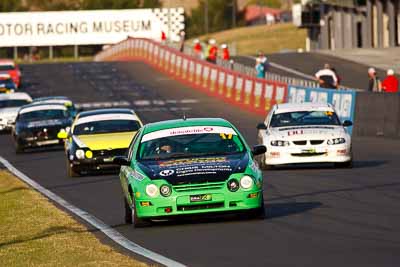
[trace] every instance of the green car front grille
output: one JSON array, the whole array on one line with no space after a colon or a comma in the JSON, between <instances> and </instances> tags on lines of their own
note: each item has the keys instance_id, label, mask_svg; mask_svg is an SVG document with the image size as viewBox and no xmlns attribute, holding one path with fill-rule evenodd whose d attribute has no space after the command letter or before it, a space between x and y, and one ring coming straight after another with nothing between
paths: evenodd
<instances>
[{"instance_id":1,"label":"green car front grille","mask_svg":"<svg viewBox=\"0 0 400 267\"><path fill-rule=\"evenodd\" d=\"M192 191L211 190L218 190L222 188L227 184L224 182L215 182L211 183L207 182L205 183L201 183L195 184L189 183L191 184L175 185L174 184L173 189L177 192L187 192Z\"/></svg>"},{"instance_id":2,"label":"green car front grille","mask_svg":"<svg viewBox=\"0 0 400 267\"><path fill-rule=\"evenodd\" d=\"M190 211L197 210L212 209L223 208L224 206L224 202L219 202L215 203L204 204L188 205L178 205L177 208L178 211Z\"/></svg>"}]
</instances>

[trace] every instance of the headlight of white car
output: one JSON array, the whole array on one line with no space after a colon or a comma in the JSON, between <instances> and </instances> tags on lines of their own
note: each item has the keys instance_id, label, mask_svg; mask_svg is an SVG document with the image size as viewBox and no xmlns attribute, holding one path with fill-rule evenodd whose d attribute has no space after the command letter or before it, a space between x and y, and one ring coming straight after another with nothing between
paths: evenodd
<instances>
[{"instance_id":1,"label":"headlight of white car","mask_svg":"<svg viewBox=\"0 0 400 267\"><path fill-rule=\"evenodd\" d=\"M346 142L345 138L336 138L332 139L329 139L327 142L328 145L333 145L342 144Z\"/></svg>"},{"instance_id":2,"label":"headlight of white car","mask_svg":"<svg viewBox=\"0 0 400 267\"><path fill-rule=\"evenodd\" d=\"M273 146L289 146L289 142L288 141L278 140L273 140L269 143Z\"/></svg>"}]
</instances>

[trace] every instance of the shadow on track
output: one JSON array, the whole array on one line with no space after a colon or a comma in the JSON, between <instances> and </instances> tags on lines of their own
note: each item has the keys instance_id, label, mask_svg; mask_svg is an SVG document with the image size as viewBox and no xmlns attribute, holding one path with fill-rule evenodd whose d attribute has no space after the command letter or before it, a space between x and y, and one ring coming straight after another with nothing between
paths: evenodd
<instances>
[{"instance_id":1,"label":"shadow on track","mask_svg":"<svg viewBox=\"0 0 400 267\"><path fill-rule=\"evenodd\" d=\"M348 169L352 169L350 168L341 168L335 167L333 163L303 163L299 164L291 164L274 166L271 170L267 171L272 171L277 170L275 171L284 170L310 170L337 169L337 170L344 169L342 170ZM353 163L353 167L351 167L356 169L360 168L367 168L376 167L387 164L389 162L386 160L371 160L365 161L354 161Z\"/></svg>"},{"instance_id":2,"label":"shadow on track","mask_svg":"<svg viewBox=\"0 0 400 267\"><path fill-rule=\"evenodd\" d=\"M306 212L313 209L317 208L323 205L321 202L287 202L285 203L273 203L267 204L266 202L266 208L267 220L270 219L281 217L283 217L295 214Z\"/></svg>"},{"instance_id":3,"label":"shadow on track","mask_svg":"<svg viewBox=\"0 0 400 267\"><path fill-rule=\"evenodd\" d=\"M295 214L303 213L323 205L321 202L299 202L277 203L271 203L267 202L265 207L266 217L265 219L258 218L248 213L244 212L240 212L233 214L227 213L215 214L189 215L187 216L183 215L167 220L153 221L150 227L151 228L155 226L163 227L170 226L177 226L187 224L197 225L198 224L212 224L229 223L257 222L255 221L261 222L265 221L266 222L271 219L288 216ZM126 226L130 226L127 223ZM112 228L115 228L113 225Z\"/></svg>"},{"instance_id":4,"label":"shadow on track","mask_svg":"<svg viewBox=\"0 0 400 267\"><path fill-rule=\"evenodd\" d=\"M359 191L370 190L389 187L389 188L395 186L400 186L400 182L396 182L394 183L389 183L372 185L362 186L344 188L331 190L323 190L305 193L296 194L290 195L283 195L274 198L268 199L268 201L272 201L279 200L290 199L300 197L310 196L314 196L322 194L336 193L341 192L352 192Z\"/></svg>"},{"instance_id":5,"label":"shadow on track","mask_svg":"<svg viewBox=\"0 0 400 267\"><path fill-rule=\"evenodd\" d=\"M53 189L68 188L82 185L91 184L95 184L99 183L113 181L113 180L117 180L120 178L117 176L110 176L98 178L92 177L94 176L86 176L88 177L83 176L81 177L74 177L69 179L71 179L71 183L66 184L47 187L47 189L51 190ZM90 180L87 178L94 178L96 179L90 179ZM82 179L84 180L79 180Z\"/></svg>"}]
</instances>

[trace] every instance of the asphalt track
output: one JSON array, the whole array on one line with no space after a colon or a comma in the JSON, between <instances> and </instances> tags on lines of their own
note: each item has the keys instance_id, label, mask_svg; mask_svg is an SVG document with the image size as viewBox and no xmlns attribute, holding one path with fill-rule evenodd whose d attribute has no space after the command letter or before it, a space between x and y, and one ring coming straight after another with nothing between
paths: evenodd
<instances>
[{"instance_id":1,"label":"asphalt track","mask_svg":"<svg viewBox=\"0 0 400 267\"><path fill-rule=\"evenodd\" d=\"M400 141L374 138L354 138L355 167L351 169L334 169L329 164L314 167L288 168L265 172L264 195L268 217L266 220L242 220L235 218L203 219L177 223L159 224L149 228L135 229L130 225L124 225L122 195L117 175L102 175L73 178L66 177L64 153L59 150L37 151L16 156L9 134L2 134L0 138L0 154L20 170L42 185L73 204L97 217L139 245L190 266L400 266ZM141 63L77 63L73 64L23 65L24 77L27 85L25 89L35 97L49 95L67 95L77 102L126 101L136 103L134 107L145 123L160 120L178 118L184 113L189 117L223 117L234 123L245 136L250 144L254 144L256 140L255 126L262 118L208 97L176 82ZM110 244L101 234L97 233L100 239Z\"/></svg>"},{"instance_id":2,"label":"asphalt track","mask_svg":"<svg viewBox=\"0 0 400 267\"><path fill-rule=\"evenodd\" d=\"M364 90L366 90L368 86L368 80L367 71L370 66L365 65L348 60L346 60L328 55L319 53L299 53L291 52L289 53L279 53L267 55L268 60L308 75L314 76L317 71L323 67L325 63L328 63L337 70L338 74L341 79L341 84L346 87ZM290 77L299 78L304 79L304 78L287 71L278 68L270 67L270 72L273 73ZM254 66L256 61L248 57L239 56L234 58L235 61L250 66ZM377 69L377 73L381 80L386 76L385 70Z\"/></svg>"}]
</instances>

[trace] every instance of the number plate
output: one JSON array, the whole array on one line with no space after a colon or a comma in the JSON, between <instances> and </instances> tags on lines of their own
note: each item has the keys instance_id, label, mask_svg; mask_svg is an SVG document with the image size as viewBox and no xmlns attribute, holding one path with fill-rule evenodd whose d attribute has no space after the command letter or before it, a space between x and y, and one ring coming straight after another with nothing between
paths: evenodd
<instances>
[{"instance_id":1,"label":"number plate","mask_svg":"<svg viewBox=\"0 0 400 267\"><path fill-rule=\"evenodd\" d=\"M302 153L316 153L316 149L312 148L310 149L304 149L303 148Z\"/></svg>"},{"instance_id":2,"label":"number plate","mask_svg":"<svg viewBox=\"0 0 400 267\"><path fill-rule=\"evenodd\" d=\"M211 201L212 199L212 195L210 194L204 194L200 195L194 195L190 196L190 201L193 202L194 202Z\"/></svg>"}]
</instances>

